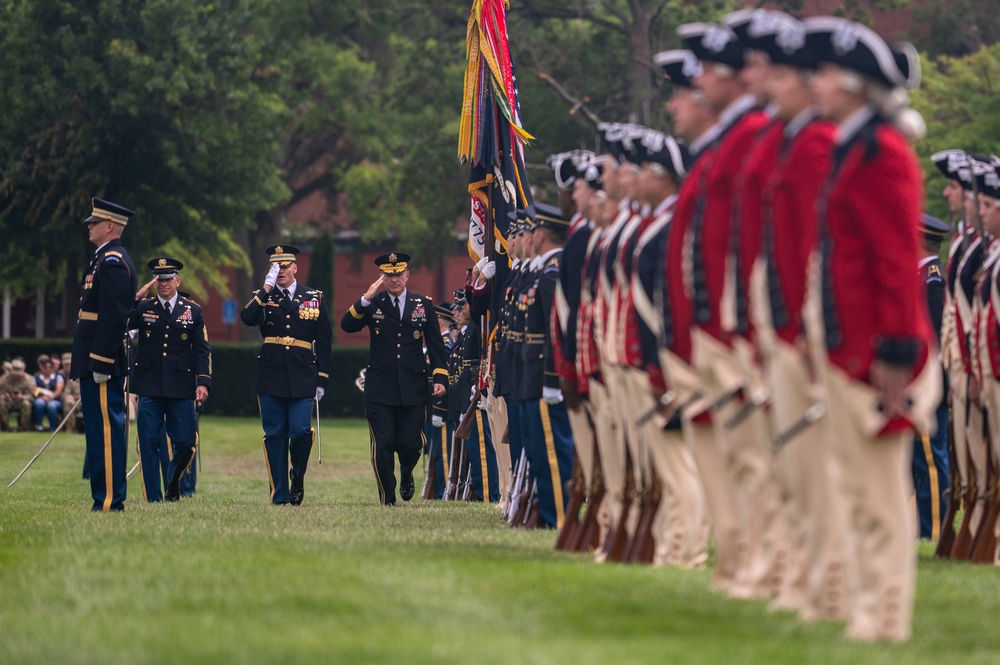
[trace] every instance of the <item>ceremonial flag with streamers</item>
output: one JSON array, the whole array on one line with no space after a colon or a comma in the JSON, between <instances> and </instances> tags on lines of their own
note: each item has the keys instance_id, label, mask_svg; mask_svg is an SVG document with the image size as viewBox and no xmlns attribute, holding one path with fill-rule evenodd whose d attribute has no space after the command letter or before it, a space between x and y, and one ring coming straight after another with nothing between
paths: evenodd
<instances>
[{"instance_id":1,"label":"ceremonial flag with streamers","mask_svg":"<svg viewBox=\"0 0 1000 665\"><path fill-rule=\"evenodd\" d=\"M523 151L525 142L534 138L522 128L514 67L509 48L506 25L506 2L502 0L474 0L467 30L467 62L458 150L460 163L470 163L470 184L471 208L468 250L473 262L485 256L497 259L497 283L501 283L508 266L506 242L508 224L507 213L531 205L532 198L525 172Z\"/></svg>"}]
</instances>

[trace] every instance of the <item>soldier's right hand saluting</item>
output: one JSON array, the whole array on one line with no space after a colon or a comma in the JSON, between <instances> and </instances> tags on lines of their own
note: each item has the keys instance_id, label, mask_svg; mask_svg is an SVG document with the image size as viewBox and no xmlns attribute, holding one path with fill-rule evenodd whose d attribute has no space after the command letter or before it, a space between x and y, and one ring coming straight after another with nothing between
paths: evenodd
<instances>
[{"instance_id":1,"label":"soldier's right hand saluting","mask_svg":"<svg viewBox=\"0 0 1000 665\"><path fill-rule=\"evenodd\" d=\"M384 275L380 275L380 277L374 282L372 284L364 294L363 297L370 302L375 295L382 287L384 283Z\"/></svg>"},{"instance_id":2,"label":"soldier's right hand saluting","mask_svg":"<svg viewBox=\"0 0 1000 665\"><path fill-rule=\"evenodd\" d=\"M158 279L155 277L147 283L142 287L138 291L135 296L135 300L140 300L146 298L149 294L153 286Z\"/></svg>"},{"instance_id":3,"label":"soldier's right hand saluting","mask_svg":"<svg viewBox=\"0 0 1000 665\"><path fill-rule=\"evenodd\" d=\"M263 288L265 292L270 293L271 289L276 285L276 281L281 268L280 264L277 262L273 262L265 278L265 282Z\"/></svg>"}]
</instances>

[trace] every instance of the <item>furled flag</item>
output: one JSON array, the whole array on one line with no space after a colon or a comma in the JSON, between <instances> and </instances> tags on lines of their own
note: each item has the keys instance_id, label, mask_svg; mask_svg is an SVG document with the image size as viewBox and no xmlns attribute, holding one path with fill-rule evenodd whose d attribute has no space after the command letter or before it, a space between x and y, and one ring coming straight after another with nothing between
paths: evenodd
<instances>
[{"instance_id":1,"label":"furled flag","mask_svg":"<svg viewBox=\"0 0 1000 665\"><path fill-rule=\"evenodd\" d=\"M472 205L468 247L471 260L477 261L484 256L497 257L497 283L501 283L507 267L506 253L507 213L532 204L531 190L525 174L523 150L525 142L534 138L522 128L514 67L509 48L506 25L506 2L502 0L474 0L467 30L467 63L458 150L459 162L471 164L469 190Z\"/></svg>"}]
</instances>

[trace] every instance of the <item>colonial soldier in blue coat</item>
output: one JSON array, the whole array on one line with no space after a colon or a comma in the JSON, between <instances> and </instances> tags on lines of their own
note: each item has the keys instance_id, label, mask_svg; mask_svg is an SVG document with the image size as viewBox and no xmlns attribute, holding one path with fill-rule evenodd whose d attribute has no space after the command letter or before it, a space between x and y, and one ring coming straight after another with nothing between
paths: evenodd
<instances>
[{"instance_id":1,"label":"colonial soldier in blue coat","mask_svg":"<svg viewBox=\"0 0 1000 665\"><path fill-rule=\"evenodd\" d=\"M937 540L945 514L946 498L950 489L950 466L947 437L948 427L948 401L943 397L936 411L937 429L935 434L920 433L915 436L912 463L912 469L919 522L919 538ZM949 228L946 223L924 213L921 228L923 236L923 256L919 265L920 278L924 284L931 323L940 344L946 285L943 268L939 259L939 254L943 240L948 236ZM941 395L947 395L947 384Z\"/></svg>"},{"instance_id":2,"label":"colonial soldier in blue coat","mask_svg":"<svg viewBox=\"0 0 1000 665\"><path fill-rule=\"evenodd\" d=\"M124 380L127 370L127 357L124 342L127 324L133 305L137 282L134 265L120 238L134 211L94 196L92 213L86 220L90 242L98 248L84 275L74 338L70 378L79 379L86 440L86 465L90 480L93 502L92 511L123 511L127 487L126 478L125 403Z\"/></svg>"},{"instance_id":3,"label":"colonial soldier in blue coat","mask_svg":"<svg viewBox=\"0 0 1000 665\"><path fill-rule=\"evenodd\" d=\"M329 378L332 338L332 328L322 292L301 284L296 281L298 248L290 245L276 245L266 249L271 265L263 287L255 292L240 314L243 323L260 331L263 341L254 366L253 390L257 394L264 433L264 443L272 504L300 505L304 497L304 479L314 438L311 422L313 407L322 399Z\"/></svg>"},{"instance_id":4,"label":"colonial soldier in blue coat","mask_svg":"<svg viewBox=\"0 0 1000 665\"><path fill-rule=\"evenodd\" d=\"M427 377L429 372L434 380L433 395L445 395L447 378L446 355L436 311L430 298L407 290L409 254L388 253L374 259L382 274L342 317L341 328L348 333L359 332L367 327L370 332L370 350L365 377L365 406L371 440L371 457L381 503L388 506L396 504L395 456L399 457L400 467L399 495L408 502L416 491L412 473L421 453L427 398Z\"/></svg>"},{"instance_id":5,"label":"colonial soldier in blue coat","mask_svg":"<svg viewBox=\"0 0 1000 665\"><path fill-rule=\"evenodd\" d=\"M558 207L536 202L532 219L531 242L535 253L533 279L526 291L521 293L517 307L523 312L524 335L521 347L522 373L515 397L520 403L520 412L522 439L536 481L541 522L546 527L562 528L569 496L564 492L564 483L571 477L574 457L572 436L565 402L555 364L552 336L552 317L555 305L556 285L559 279L559 262L569 223Z\"/></svg>"},{"instance_id":6,"label":"colonial soldier in blue coat","mask_svg":"<svg viewBox=\"0 0 1000 665\"><path fill-rule=\"evenodd\" d=\"M180 500L180 480L194 458L196 443L196 425L195 402L205 402L211 385L211 354L201 306L178 292L182 262L169 257L158 257L147 263L155 277L140 289L128 329L136 331L137 346L132 371L131 391L139 396L136 420L144 494L148 502L163 501L160 474L161 459L168 444L172 449L164 478L167 502ZM149 295L154 286L157 294Z\"/></svg>"}]
</instances>

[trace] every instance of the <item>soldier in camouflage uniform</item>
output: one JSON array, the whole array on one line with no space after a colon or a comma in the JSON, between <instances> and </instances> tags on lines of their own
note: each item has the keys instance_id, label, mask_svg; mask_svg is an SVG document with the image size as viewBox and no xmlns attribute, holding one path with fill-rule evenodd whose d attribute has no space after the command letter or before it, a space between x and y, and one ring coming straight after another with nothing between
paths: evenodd
<instances>
[{"instance_id":1,"label":"soldier in camouflage uniform","mask_svg":"<svg viewBox=\"0 0 1000 665\"><path fill-rule=\"evenodd\" d=\"M12 369L0 378L0 422L3 426L4 431L10 431L10 419L11 415L17 414L18 430L23 431L31 430L32 412L32 397L34 389L34 383L32 379L25 371L26 366L23 359L17 358L12 363Z\"/></svg>"},{"instance_id":2,"label":"soldier in camouflage uniform","mask_svg":"<svg viewBox=\"0 0 1000 665\"><path fill-rule=\"evenodd\" d=\"M62 354L61 358L62 362L62 372L66 379L64 389L62 395L64 414L69 414L66 424L63 431L74 433L78 431L77 426L81 421L81 412L79 408L71 413L69 412L80 399L80 388L79 379L70 379L72 353L67 352Z\"/></svg>"}]
</instances>

